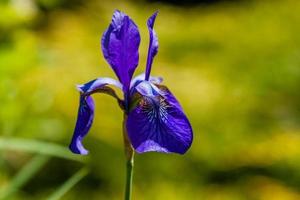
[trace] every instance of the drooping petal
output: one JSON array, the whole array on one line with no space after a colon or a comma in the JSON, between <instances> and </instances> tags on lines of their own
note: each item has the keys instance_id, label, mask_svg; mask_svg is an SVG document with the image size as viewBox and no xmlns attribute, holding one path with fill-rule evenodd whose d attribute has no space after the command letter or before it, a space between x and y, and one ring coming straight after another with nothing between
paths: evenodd
<instances>
[{"instance_id":1,"label":"drooping petal","mask_svg":"<svg viewBox=\"0 0 300 200\"><path fill-rule=\"evenodd\" d=\"M85 155L89 152L83 147L82 142L83 139L90 129L93 121L94 115L94 104L93 100L91 96L86 96L81 95L80 98L80 104L79 106L77 120L73 136L70 144L69 147L72 152L77 154L81 154Z\"/></svg>"},{"instance_id":2,"label":"drooping petal","mask_svg":"<svg viewBox=\"0 0 300 200\"><path fill-rule=\"evenodd\" d=\"M138 153L153 151L168 153L175 153L184 154L189 148L192 142L193 138L192 128L179 103L170 91L165 87L158 86L164 95L156 95L142 96L136 106L129 112L126 125L129 138L133 146Z\"/></svg>"},{"instance_id":3,"label":"drooping petal","mask_svg":"<svg viewBox=\"0 0 300 200\"><path fill-rule=\"evenodd\" d=\"M108 85L112 85L117 87L121 89L122 89L123 86L122 85L120 82L114 79L106 77L102 77L93 80L85 84L79 85L77 85L77 88L83 93L90 93L97 90L97 89L101 89L103 86Z\"/></svg>"},{"instance_id":4,"label":"drooping petal","mask_svg":"<svg viewBox=\"0 0 300 200\"><path fill-rule=\"evenodd\" d=\"M158 40L157 36L153 28L156 17L158 13L156 12L148 19L147 24L149 32L150 39L149 43L148 54L146 67L145 80L149 80L150 72L151 72L151 68L153 61L154 58L158 51L158 45L159 47Z\"/></svg>"},{"instance_id":5,"label":"drooping petal","mask_svg":"<svg viewBox=\"0 0 300 200\"><path fill-rule=\"evenodd\" d=\"M82 85L78 85L77 87L80 92L80 103L78 111L77 121L71 142L69 146L70 149L73 153L86 155L88 152L83 146L82 141L84 137L88 132L92 126L94 115L94 101L90 95L97 92L106 93L114 97L118 100L120 106L122 107L123 102L119 98L115 92L112 88L108 87L108 85L113 85L117 87L122 88L122 84L115 80L110 78L99 78Z\"/></svg>"},{"instance_id":6,"label":"drooping petal","mask_svg":"<svg viewBox=\"0 0 300 200\"><path fill-rule=\"evenodd\" d=\"M137 27L135 24L127 15L120 11L116 10L113 16L112 21L108 28L103 35L101 41L102 45L102 49L104 56L107 61L111 66L119 79L124 86L123 90L128 91L130 85L130 81L135 70L138 64L139 58L138 50L140 42L140 35Z\"/></svg>"}]
</instances>

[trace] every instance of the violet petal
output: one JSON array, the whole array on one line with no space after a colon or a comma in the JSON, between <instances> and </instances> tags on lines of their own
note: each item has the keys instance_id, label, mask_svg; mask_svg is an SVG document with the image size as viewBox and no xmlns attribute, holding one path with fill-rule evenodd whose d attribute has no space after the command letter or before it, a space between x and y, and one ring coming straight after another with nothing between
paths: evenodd
<instances>
[{"instance_id":1,"label":"violet petal","mask_svg":"<svg viewBox=\"0 0 300 200\"><path fill-rule=\"evenodd\" d=\"M69 147L72 152L77 154L81 154L85 155L89 152L83 147L82 142L83 139L90 129L93 122L94 114L94 104L93 100L91 96L86 96L81 95L80 98L80 103L78 111L78 115L76 124L73 136L70 144Z\"/></svg>"},{"instance_id":2,"label":"violet petal","mask_svg":"<svg viewBox=\"0 0 300 200\"><path fill-rule=\"evenodd\" d=\"M140 74L134 77L131 82L130 84L130 88L133 88L141 82L145 80L145 73L141 73L143 74ZM154 76L150 76L149 79L150 82L154 84L161 84L163 82L163 78L161 77Z\"/></svg>"},{"instance_id":3,"label":"violet petal","mask_svg":"<svg viewBox=\"0 0 300 200\"><path fill-rule=\"evenodd\" d=\"M101 40L102 46L102 50L105 58L112 68L120 81L124 86L123 91L129 91L130 81L135 70L138 64L139 58L138 50L140 42L140 36L139 31L137 27L133 21L125 14L120 11L116 10L113 16L112 21L108 28L103 35Z\"/></svg>"},{"instance_id":4,"label":"violet petal","mask_svg":"<svg viewBox=\"0 0 300 200\"><path fill-rule=\"evenodd\" d=\"M113 89L106 85L113 85L117 87L122 88L122 84L115 80L110 78L99 78L82 85L78 85L77 87L80 92L80 103L78 111L77 121L71 142L69 146L70 149L73 153L86 155L88 152L83 146L82 141L83 139L89 131L92 125L94 116L94 101L90 95L97 92L106 93L116 98L120 102L121 101L118 97Z\"/></svg>"},{"instance_id":5,"label":"violet petal","mask_svg":"<svg viewBox=\"0 0 300 200\"><path fill-rule=\"evenodd\" d=\"M158 51L158 45L159 47L158 40L158 39L155 32L153 28L156 17L158 13L156 12L148 19L147 24L149 32L150 39L149 43L148 54L146 67L145 80L149 80L150 72L151 72L151 68L153 61L154 58Z\"/></svg>"},{"instance_id":6,"label":"violet petal","mask_svg":"<svg viewBox=\"0 0 300 200\"><path fill-rule=\"evenodd\" d=\"M153 151L168 153L175 153L184 154L190 147L193 139L193 135L191 126L179 103L170 91L165 86L159 86L159 89L163 91L164 95L142 96L136 107L129 112L126 125L129 138L133 146L138 153Z\"/></svg>"}]
</instances>

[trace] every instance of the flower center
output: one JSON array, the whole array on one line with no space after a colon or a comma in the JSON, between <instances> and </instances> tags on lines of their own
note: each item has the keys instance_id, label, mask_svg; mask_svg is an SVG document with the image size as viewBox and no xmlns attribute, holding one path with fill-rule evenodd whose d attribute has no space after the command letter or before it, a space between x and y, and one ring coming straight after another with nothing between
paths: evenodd
<instances>
[{"instance_id":1,"label":"flower center","mask_svg":"<svg viewBox=\"0 0 300 200\"><path fill-rule=\"evenodd\" d=\"M141 110L141 112L146 113L149 122L153 122L158 119L159 120L162 122L166 122L168 119L168 108L170 107L166 101L165 99L160 96L154 97L146 97L144 96L140 102Z\"/></svg>"}]
</instances>

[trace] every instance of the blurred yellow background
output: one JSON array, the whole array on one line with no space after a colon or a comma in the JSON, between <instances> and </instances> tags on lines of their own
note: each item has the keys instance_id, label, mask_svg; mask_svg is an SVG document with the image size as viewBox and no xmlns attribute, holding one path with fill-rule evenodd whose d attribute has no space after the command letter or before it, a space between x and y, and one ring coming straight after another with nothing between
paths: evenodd
<instances>
[{"instance_id":1,"label":"blurred yellow background","mask_svg":"<svg viewBox=\"0 0 300 200\"><path fill-rule=\"evenodd\" d=\"M125 165L122 140L122 114L113 98L103 95L95 95L96 111L94 124L84 143L91 153L86 157L72 155L67 148L73 132L78 108L78 93L74 86L102 76L115 77L100 51L100 37L110 22L113 11L119 9L129 15L137 24L141 32L140 63L135 75L144 71L148 44L147 18L155 11L160 10L155 26L160 45L158 54L154 61L152 74L164 77L164 82L179 99L194 129L194 143L185 156L149 153L136 156L134 178L133 199L144 200L300 200L300 4L299 0L284 0L218 1L202 3L193 1L175 3L139 0L126 1L114 0L89 0L1 0L0 5L0 198L17 200L56 199L74 200L81 199L99 200L103 199L120 200L123 196L125 176Z\"/></svg>"}]
</instances>

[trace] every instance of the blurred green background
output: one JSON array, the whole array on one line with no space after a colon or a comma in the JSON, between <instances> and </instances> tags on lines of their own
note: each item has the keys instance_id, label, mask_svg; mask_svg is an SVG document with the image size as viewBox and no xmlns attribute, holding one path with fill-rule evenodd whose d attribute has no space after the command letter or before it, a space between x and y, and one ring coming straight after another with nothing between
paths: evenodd
<instances>
[{"instance_id":1,"label":"blurred green background","mask_svg":"<svg viewBox=\"0 0 300 200\"><path fill-rule=\"evenodd\" d=\"M191 199L208 200L300 200L300 4L298 0L205 1L153 1L133 0L129 1L113 0L1 0L0 7L0 198L17 200L58 199L74 200L81 199L106 199L119 200L123 198L125 174L125 165L121 133L122 115L115 101L106 95L94 95L96 103L96 113L94 125L84 143L91 153L85 157L73 155L67 149L76 120L78 104L78 94L74 84L83 83L101 76L115 77L109 66L105 61L100 50L100 37L110 22L113 11L117 8L127 13L138 25L141 33L140 64L136 75L144 71L148 42L146 20L154 11L160 10L155 26L160 42L159 52L154 62L152 74L163 76L165 83L179 99L194 128L194 143L185 156L151 153L136 155L133 198L139 200L187 200Z\"/></svg>"}]
</instances>

